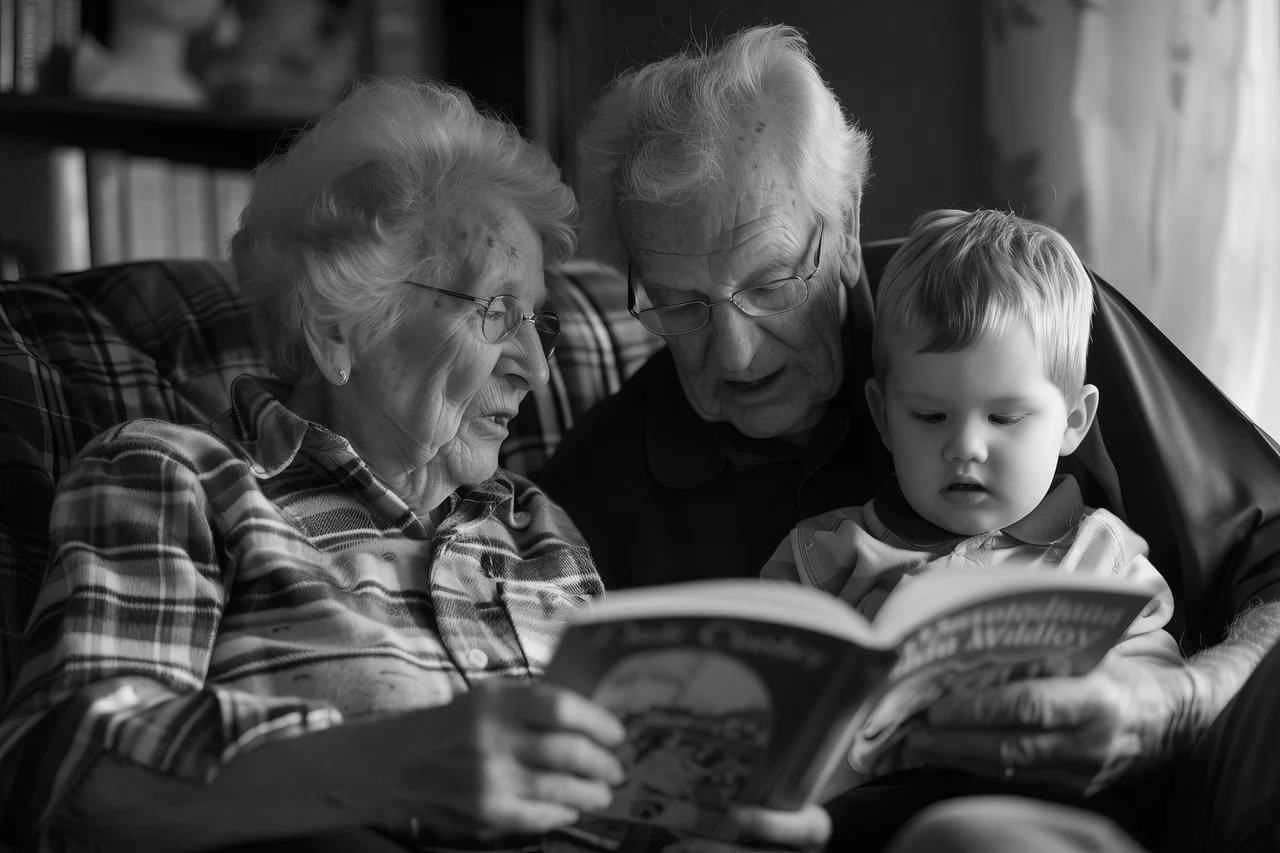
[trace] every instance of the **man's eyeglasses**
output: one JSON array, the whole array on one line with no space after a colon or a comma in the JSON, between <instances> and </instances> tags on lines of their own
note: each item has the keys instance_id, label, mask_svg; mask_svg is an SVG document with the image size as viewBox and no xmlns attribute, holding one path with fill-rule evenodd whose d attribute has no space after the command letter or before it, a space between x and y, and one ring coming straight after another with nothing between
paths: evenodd
<instances>
[{"instance_id":1,"label":"man's eyeglasses","mask_svg":"<svg viewBox=\"0 0 1280 853\"><path fill-rule=\"evenodd\" d=\"M638 287L633 279L632 263L628 262L628 310L649 331L665 337L683 335L697 331L705 326L709 320L712 308L729 301L747 316L766 317L794 310L808 299L810 281L820 269L824 222L820 222L820 227L813 271L802 277L798 275L740 290L727 299L709 303L703 300L691 300L668 305L638 308L637 299Z\"/></svg>"},{"instance_id":2,"label":"man's eyeglasses","mask_svg":"<svg viewBox=\"0 0 1280 853\"><path fill-rule=\"evenodd\" d=\"M501 344L511 339L518 331L523 322L531 322L541 342L544 357L549 359L554 351L560 332L560 320L554 312L540 312L529 315L523 314L523 305L516 297L506 294L484 298L477 297L408 280L404 282L432 292L471 302L484 307L482 314L482 334L485 340L494 344Z\"/></svg>"}]
</instances>

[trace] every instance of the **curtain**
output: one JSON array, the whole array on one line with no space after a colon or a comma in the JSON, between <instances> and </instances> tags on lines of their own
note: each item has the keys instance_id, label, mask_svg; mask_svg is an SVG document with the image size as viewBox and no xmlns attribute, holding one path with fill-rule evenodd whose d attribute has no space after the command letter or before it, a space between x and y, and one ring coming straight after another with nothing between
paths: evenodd
<instances>
[{"instance_id":1,"label":"curtain","mask_svg":"<svg viewBox=\"0 0 1280 853\"><path fill-rule=\"evenodd\" d=\"M993 201L1046 221L1067 235L1087 262L1129 297L1205 373L1270 435L1280 436L1280 348L1272 343L1280 320L1280 2L1265 0L987 0L984 48L990 190Z\"/></svg>"}]
</instances>

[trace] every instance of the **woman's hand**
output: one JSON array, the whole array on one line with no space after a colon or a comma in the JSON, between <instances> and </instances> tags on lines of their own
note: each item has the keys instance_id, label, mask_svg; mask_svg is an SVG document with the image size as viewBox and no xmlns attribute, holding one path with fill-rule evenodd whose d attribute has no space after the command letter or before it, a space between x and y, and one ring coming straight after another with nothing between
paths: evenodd
<instances>
[{"instance_id":1,"label":"woman's hand","mask_svg":"<svg viewBox=\"0 0 1280 853\"><path fill-rule=\"evenodd\" d=\"M815 853L826 846L832 831L831 821L827 812L817 804L797 811L778 811L754 807L735 807L728 816L737 829L738 839L734 844L690 839L666 847L662 853L738 853L745 850L760 851L802 851L806 853Z\"/></svg>"},{"instance_id":2,"label":"woman's hand","mask_svg":"<svg viewBox=\"0 0 1280 853\"><path fill-rule=\"evenodd\" d=\"M545 684L525 684L493 678L446 706L405 714L395 721L400 743L391 745L395 767L380 790L392 800L389 817L403 828L409 821L425 835L440 837L536 834L576 822L581 813L602 808L611 803L612 787L623 782L623 768L611 750L622 742L625 730L615 717L602 707L573 692Z\"/></svg>"},{"instance_id":3,"label":"woman's hand","mask_svg":"<svg viewBox=\"0 0 1280 853\"><path fill-rule=\"evenodd\" d=\"M945 766L1018 783L1045 784L1088 795L1170 759L1182 748L1183 716L1192 703L1195 688L1186 670L1141 657L1127 657L1112 652L1090 673L1081 677L1034 679L946 697L931 706L923 723L906 738L905 757L932 766Z\"/></svg>"}]
</instances>

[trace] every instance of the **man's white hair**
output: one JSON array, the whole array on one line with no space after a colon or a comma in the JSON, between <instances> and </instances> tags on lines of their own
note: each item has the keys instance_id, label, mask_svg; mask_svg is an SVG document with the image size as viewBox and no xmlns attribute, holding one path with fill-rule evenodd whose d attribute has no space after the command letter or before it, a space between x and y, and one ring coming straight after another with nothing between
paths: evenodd
<instances>
[{"instance_id":1,"label":"man's white hair","mask_svg":"<svg viewBox=\"0 0 1280 853\"><path fill-rule=\"evenodd\" d=\"M832 90L822 79L802 35L791 26L773 25L742 30L714 49L695 45L674 56L622 73L599 99L578 140L579 194L583 211L583 252L622 268L628 258L615 215L619 204L636 201L675 204L722 180L743 111L766 109L780 139L782 160L789 167L800 194L822 219L852 234L869 168L869 138L846 114Z\"/></svg>"}]
</instances>

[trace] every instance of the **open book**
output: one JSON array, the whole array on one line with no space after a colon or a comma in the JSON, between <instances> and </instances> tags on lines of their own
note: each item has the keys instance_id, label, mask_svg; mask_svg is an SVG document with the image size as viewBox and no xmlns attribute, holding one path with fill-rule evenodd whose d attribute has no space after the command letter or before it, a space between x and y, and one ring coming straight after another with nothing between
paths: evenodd
<instances>
[{"instance_id":1,"label":"open book","mask_svg":"<svg viewBox=\"0 0 1280 853\"><path fill-rule=\"evenodd\" d=\"M902 726L943 694L1022 678L1084 674L1098 663L1150 601L1151 593L1135 583L1076 574L975 567L923 574L901 584L885 602L873 624L837 598L807 587L760 580L706 581L617 592L573 617L546 672L547 680L572 688L614 711L629 736L620 754L628 775L609 809L593 817L615 822L649 824L707 838L721 837L723 816L735 802L790 809L812 802L842 761L868 777L898 769Z\"/></svg>"}]
</instances>

